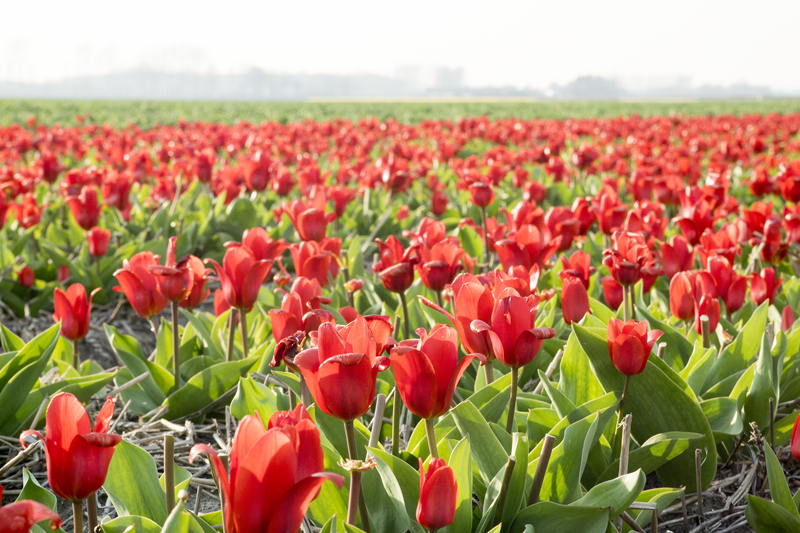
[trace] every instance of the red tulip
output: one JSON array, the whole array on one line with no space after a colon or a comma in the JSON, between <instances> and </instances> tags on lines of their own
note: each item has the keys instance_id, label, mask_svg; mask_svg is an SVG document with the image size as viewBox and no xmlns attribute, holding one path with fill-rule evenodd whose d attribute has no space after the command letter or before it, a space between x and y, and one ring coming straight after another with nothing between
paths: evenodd
<instances>
[{"instance_id":1,"label":"red tulip","mask_svg":"<svg viewBox=\"0 0 800 533\"><path fill-rule=\"evenodd\" d=\"M218 478L223 497L223 522L226 533L249 533L253 532L294 533L298 531L310 504L318 495L324 481L331 481L340 489L345 479L337 474L323 471L324 464L319 432L303 406L299 405L293 412L280 411L273 415L266 430L258 414L244 416L235 433L230 455L230 476L214 450L206 444L196 444L190 451L190 463L201 453L207 453Z\"/></svg>"},{"instance_id":2,"label":"red tulip","mask_svg":"<svg viewBox=\"0 0 800 533\"><path fill-rule=\"evenodd\" d=\"M423 328L416 331L420 336L420 340L405 340L391 350L390 356L392 370L404 405L413 413L422 418L435 418L443 415L448 411L453 399L455 388L464 372L471 362L477 358L485 362L484 356L478 354L469 355L458 361L458 336L454 328L437 323L428 334Z\"/></svg>"},{"instance_id":3,"label":"red tulip","mask_svg":"<svg viewBox=\"0 0 800 533\"><path fill-rule=\"evenodd\" d=\"M646 321L638 322L634 320L624 322L615 318L611 318L608 324L607 337L609 352L612 362L619 372L627 376L636 375L644 371L649 356L656 342L664 333L659 330L652 330L648 332L648 325Z\"/></svg>"},{"instance_id":4,"label":"red tulip","mask_svg":"<svg viewBox=\"0 0 800 533\"><path fill-rule=\"evenodd\" d=\"M170 301L159 291L156 276L150 272L149 267L159 264L158 257L148 251L137 253L128 260L124 260L122 269L117 270L114 274L120 286L113 289L117 292L123 292L137 314L141 317L147 319L152 316L160 314Z\"/></svg>"},{"instance_id":5,"label":"red tulip","mask_svg":"<svg viewBox=\"0 0 800 533\"><path fill-rule=\"evenodd\" d=\"M561 242L557 251L562 252L570 249L576 236L580 234L581 226L581 222L576 218L571 209L567 207L560 206L558 207L551 207L548 211L545 217L545 223L551 234L561 236Z\"/></svg>"},{"instance_id":6,"label":"red tulip","mask_svg":"<svg viewBox=\"0 0 800 533\"><path fill-rule=\"evenodd\" d=\"M180 307L192 310L199 306L206 300L210 293L210 289L206 288L209 270L200 259L195 256L191 255L186 260L186 266L192 277L191 292L179 303Z\"/></svg>"},{"instance_id":7,"label":"red tulip","mask_svg":"<svg viewBox=\"0 0 800 533\"><path fill-rule=\"evenodd\" d=\"M763 238L753 239L752 244L762 244L761 258L765 262L772 265L780 264L786 257L788 253L788 242L784 240L781 230L783 226L783 222L779 220L768 220L764 226L763 231Z\"/></svg>"},{"instance_id":8,"label":"red tulip","mask_svg":"<svg viewBox=\"0 0 800 533\"><path fill-rule=\"evenodd\" d=\"M388 317L360 317L345 326L338 326L325 322L319 328L315 346L302 352L295 357L294 363L300 370L318 407L328 414L343 421L350 421L365 414L374 399L377 373L389 367L389 358L381 355L392 331Z\"/></svg>"},{"instance_id":9,"label":"red tulip","mask_svg":"<svg viewBox=\"0 0 800 533\"><path fill-rule=\"evenodd\" d=\"M795 459L800 461L800 414L794 423L791 438L791 444L790 449L791 453Z\"/></svg>"},{"instance_id":10,"label":"red tulip","mask_svg":"<svg viewBox=\"0 0 800 533\"><path fill-rule=\"evenodd\" d=\"M679 228L690 244L695 245L699 243L700 236L708 229L713 229L714 219L712 208L706 199L700 199L693 203L690 194L689 196L680 190L679 195L682 207L682 214L672 220L679 226Z\"/></svg>"},{"instance_id":11,"label":"red tulip","mask_svg":"<svg viewBox=\"0 0 800 533\"><path fill-rule=\"evenodd\" d=\"M35 276L34 272L30 266L25 265L18 271L17 275L19 284L23 287L27 288L33 286L35 282Z\"/></svg>"},{"instance_id":12,"label":"red tulip","mask_svg":"<svg viewBox=\"0 0 800 533\"><path fill-rule=\"evenodd\" d=\"M708 257L706 264L707 270L715 283L717 294L721 296L725 304L727 312L732 313L738 310L742 307L747 290L747 283L748 277L736 273L728 259L722 256L716 255Z\"/></svg>"},{"instance_id":13,"label":"red tulip","mask_svg":"<svg viewBox=\"0 0 800 533\"><path fill-rule=\"evenodd\" d=\"M601 279L602 288L605 301L609 308L616 310L622 305L624 297L623 287L610 276L606 276Z\"/></svg>"},{"instance_id":14,"label":"red tulip","mask_svg":"<svg viewBox=\"0 0 800 533\"><path fill-rule=\"evenodd\" d=\"M98 258L106 255L111 234L110 230L101 228L97 226L95 226L86 233L89 254L93 257Z\"/></svg>"},{"instance_id":15,"label":"red tulip","mask_svg":"<svg viewBox=\"0 0 800 533\"><path fill-rule=\"evenodd\" d=\"M148 267L149 272L155 276L159 291L165 298L171 302L179 302L185 299L191 294L194 275L188 264L188 258L176 263L175 249L178 238L173 236L168 240L167 255L165 265L152 265Z\"/></svg>"},{"instance_id":16,"label":"red tulip","mask_svg":"<svg viewBox=\"0 0 800 533\"><path fill-rule=\"evenodd\" d=\"M784 333L788 332L792 327L795 321L795 315L791 306L788 305L783 308L781 315L782 319L781 328Z\"/></svg>"},{"instance_id":17,"label":"red tulip","mask_svg":"<svg viewBox=\"0 0 800 533\"><path fill-rule=\"evenodd\" d=\"M478 207L483 208L490 205L494 200L495 195L492 185L478 181L473 183L469 187L470 199L473 204Z\"/></svg>"},{"instance_id":18,"label":"red tulip","mask_svg":"<svg viewBox=\"0 0 800 533\"><path fill-rule=\"evenodd\" d=\"M493 360L494 356L488 345L485 337L481 334L473 332L470 326L473 321L480 320L487 323L491 321L495 300L491 288L481 283L478 278L471 274L463 273L456 278L452 285L454 314L421 296L419 298L422 303L446 315L457 331L466 352L482 354L488 360Z\"/></svg>"},{"instance_id":19,"label":"red tulip","mask_svg":"<svg viewBox=\"0 0 800 533\"><path fill-rule=\"evenodd\" d=\"M207 258L206 262L214 266L220 281L226 299L230 306L250 312L258 297L259 290L267 276L272 265L273 261L269 260L256 260L251 250L247 246L242 245L228 248L223 259L223 266L219 265L216 261Z\"/></svg>"},{"instance_id":20,"label":"red tulip","mask_svg":"<svg viewBox=\"0 0 800 533\"><path fill-rule=\"evenodd\" d=\"M36 430L25 430L20 437L20 441L26 449L25 438L31 435L37 436L45 442L46 461L49 485L53 492L60 497L73 502L81 501L100 488L104 483L115 446L123 439L120 435L107 434L114 411L114 401L110 396L99 412L93 430L88 414L76 397L69 393L62 392L53 397L47 409L46 418L46 439Z\"/></svg>"},{"instance_id":21,"label":"red tulip","mask_svg":"<svg viewBox=\"0 0 800 533\"><path fill-rule=\"evenodd\" d=\"M455 518L458 496L458 487L455 475L444 459L432 458L429 464L427 472L424 472L423 461L419 458L420 486L420 497L416 513L417 522L425 529L432 531L449 526Z\"/></svg>"},{"instance_id":22,"label":"red tulip","mask_svg":"<svg viewBox=\"0 0 800 533\"><path fill-rule=\"evenodd\" d=\"M295 200L288 203L283 211L290 219L302 241L312 241L321 242L325 236L328 222L324 208L324 197L322 197L322 207L316 207L305 203L299 200Z\"/></svg>"},{"instance_id":23,"label":"red tulip","mask_svg":"<svg viewBox=\"0 0 800 533\"><path fill-rule=\"evenodd\" d=\"M592 207L587 198L579 197L575 199L571 208L572 215L578 220L580 224L578 232L578 235L586 235L588 231L597 219L592 211Z\"/></svg>"},{"instance_id":24,"label":"red tulip","mask_svg":"<svg viewBox=\"0 0 800 533\"><path fill-rule=\"evenodd\" d=\"M666 276L671 280L678 272L692 270L694 262L695 253L690 249L689 244L685 237L678 235L674 235L670 240L670 244L662 243L660 248L661 254L661 258Z\"/></svg>"},{"instance_id":25,"label":"red tulip","mask_svg":"<svg viewBox=\"0 0 800 533\"><path fill-rule=\"evenodd\" d=\"M590 305L587 290L581 279L573 276L562 277L562 288L561 292L562 308L562 312L565 323L569 325L574 322L578 322L583 319L586 314L590 312Z\"/></svg>"},{"instance_id":26,"label":"red tulip","mask_svg":"<svg viewBox=\"0 0 800 533\"><path fill-rule=\"evenodd\" d=\"M442 241L429 248L423 245L421 250L422 260L416 266L423 285L434 291L440 291L453 282L457 274L464 269L465 251L457 244L450 241Z\"/></svg>"},{"instance_id":27,"label":"red tulip","mask_svg":"<svg viewBox=\"0 0 800 533\"><path fill-rule=\"evenodd\" d=\"M402 205L398 210L395 216L397 221L401 221L407 219L410 213L410 208L406 205Z\"/></svg>"},{"instance_id":28,"label":"red tulip","mask_svg":"<svg viewBox=\"0 0 800 533\"><path fill-rule=\"evenodd\" d=\"M498 258L506 272L510 272L513 267L520 265L529 271L536 264L540 270L544 270L544 265L560 246L562 237L558 236L552 239L548 229L543 231L532 225L524 225L515 232L509 233L508 237L495 243Z\"/></svg>"},{"instance_id":29,"label":"red tulip","mask_svg":"<svg viewBox=\"0 0 800 533\"><path fill-rule=\"evenodd\" d=\"M49 526L52 530L56 530L61 527L62 521L59 515L46 506L38 502L31 500L23 500L0 507L0 533L29 533L34 525L41 521L50 520ZM0 485L0 500L2 499L3 487Z\"/></svg>"},{"instance_id":30,"label":"red tulip","mask_svg":"<svg viewBox=\"0 0 800 533\"><path fill-rule=\"evenodd\" d=\"M669 292L670 296L670 310L673 315L680 320L685 321L694 317L694 284L691 272L680 272L671 279Z\"/></svg>"},{"instance_id":31,"label":"red tulip","mask_svg":"<svg viewBox=\"0 0 800 533\"><path fill-rule=\"evenodd\" d=\"M275 260L281 256L288 247L283 238L275 240L269 237L267 231L263 228L258 227L243 231L241 244L246 245L252 252L257 261L266 260ZM230 244L226 242L226 247Z\"/></svg>"},{"instance_id":32,"label":"red tulip","mask_svg":"<svg viewBox=\"0 0 800 533\"><path fill-rule=\"evenodd\" d=\"M600 231L605 234L610 235L616 231L619 231L624 223L628 212L628 206L624 205L615 191L606 185L592 201L591 211L595 216L598 222ZM572 210L575 211L575 205Z\"/></svg>"},{"instance_id":33,"label":"red tulip","mask_svg":"<svg viewBox=\"0 0 800 533\"><path fill-rule=\"evenodd\" d=\"M93 185L85 185L81 190L80 195L67 197L65 200L71 211L75 220L82 229L88 230L97 225L103 205L98 200L98 195L97 188Z\"/></svg>"},{"instance_id":34,"label":"red tulip","mask_svg":"<svg viewBox=\"0 0 800 533\"><path fill-rule=\"evenodd\" d=\"M338 258L341 246L341 239L326 239L321 244L314 241L305 241L299 244L293 243L289 246L295 270L296 275L317 280L322 287L328 286L329 276L335 279L338 274L339 268Z\"/></svg>"},{"instance_id":35,"label":"red tulip","mask_svg":"<svg viewBox=\"0 0 800 533\"><path fill-rule=\"evenodd\" d=\"M566 277L573 277L580 280L587 291L590 283L590 278L595 269L591 264L591 256L585 252L578 250L573 253L568 260L562 254L561 259L563 269L559 274L563 280Z\"/></svg>"},{"instance_id":36,"label":"red tulip","mask_svg":"<svg viewBox=\"0 0 800 533\"><path fill-rule=\"evenodd\" d=\"M756 305L760 305L764 302L768 300L771 306L774 302L775 298L777 294L777 290L783 281L782 279L776 279L776 275L773 268L767 268L758 273L751 274L749 277L751 281L751 299Z\"/></svg>"},{"instance_id":37,"label":"red tulip","mask_svg":"<svg viewBox=\"0 0 800 533\"><path fill-rule=\"evenodd\" d=\"M214 295L214 310L215 316L219 317L231 308L231 306L225 297L224 291L220 289L216 289Z\"/></svg>"},{"instance_id":38,"label":"red tulip","mask_svg":"<svg viewBox=\"0 0 800 533\"><path fill-rule=\"evenodd\" d=\"M343 187L338 185L334 185L325 189L325 194L327 199L331 200L334 206L335 219L341 218L345 213L347 207L359 194L359 190Z\"/></svg>"},{"instance_id":39,"label":"red tulip","mask_svg":"<svg viewBox=\"0 0 800 533\"><path fill-rule=\"evenodd\" d=\"M544 340L554 338L556 332L551 328L535 328L535 320L538 309L539 299L535 296L521 297L512 288L503 292L502 297L495 302L490 324L480 320L474 320L469 326L474 333L482 334L493 356L507 366L520 367L532 362L540 349Z\"/></svg>"},{"instance_id":40,"label":"red tulip","mask_svg":"<svg viewBox=\"0 0 800 533\"><path fill-rule=\"evenodd\" d=\"M57 281L60 283L65 283L69 280L70 276L70 271L68 265L62 265L58 267L57 276Z\"/></svg>"},{"instance_id":41,"label":"red tulip","mask_svg":"<svg viewBox=\"0 0 800 533\"><path fill-rule=\"evenodd\" d=\"M615 232L613 236L613 248L605 250L603 264L608 267L612 277L622 286L634 285L642 278L642 269L650 258L650 253L644 239L641 234L628 232Z\"/></svg>"},{"instance_id":42,"label":"red tulip","mask_svg":"<svg viewBox=\"0 0 800 533\"><path fill-rule=\"evenodd\" d=\"M406 250L395 236L391 234L384 244L380 239L376 239L380 252L380 261L372 266L373 272L379 273L382 283L387 290L398 293L404 292L410 287L414 279L414 267L420 260L418 245L409 246Z\"/></svg>"},{"instance_id":43,"label":"red tulip","mask_svg":"<svg viewBox=\"0 0 800 533\"><path fill-rule=\"evenodd\" d=\"M329 311L315 308L305 302L299 293L293 291L288 293L283 297L280 309L271 309L269 313L274 340L278 342L289 336L301 331L307 334L318 329L323 322L335 323L334 316Z\"/></svg>"},{"instance_id":44,"label":"red tulip","mask_svg":"<svg viewBox=\"0 0 800 533\"><path fill-rule=\"evenodd\" d=\"M695 301L695 317L696 321L695 326L697 333L702 334L702 324L700 320L700 316L706 316L709 320L710 333L715 331L720 320L720 305L717 297L709 294L702 294L699 299Z\"/></svg>"},{"instance_id":45,"label":"red tulip","mask_svg":"<svg viewBox=\"0 0 800 533\"><path fill-rule=\"evenodd\" d=\"M449 200L448 196L444 192L440 191L433 191L431 199L431 211L434 216L439 216L443 215L446 211L448 206Z\"/></svg>"},{"instance_id":46,"label":"red tulip","mask_svg":"<svg viewBox=\"0 0 800 533\"><path fill-rule=\"evenodd\" d=\"M99 287L93 290L87 300L87 294L83 285L79 283L74 283L65 291L57 287L54 291L54 302L55 312L53 316L54 321L61 322L61 333L66 339L74 341L84 338L87 334L90 326L91 304L94 294L101 290Z\"/></svg>"}]
</instances>

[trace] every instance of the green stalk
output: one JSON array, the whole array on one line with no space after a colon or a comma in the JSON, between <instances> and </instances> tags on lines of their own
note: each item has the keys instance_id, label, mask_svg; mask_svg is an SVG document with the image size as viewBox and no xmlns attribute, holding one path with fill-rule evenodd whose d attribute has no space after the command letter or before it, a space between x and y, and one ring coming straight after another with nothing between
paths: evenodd
<instances>
[{"instance_id":1,"label":"green stalk","mask_svg":"<svg viewBox=\"0 0 800 533\"><path fill-rule=\"evenodd\" d=\"M82 500L78 502L72 502L73 512L74 533L83 533L83 502Z\"/></svg>"},{"instance_id":2,"label":"green stalk","mask_svg":"<svg viewBox=\"0 0 800 533\"><path fill-rule=\"evenodd\" d=\"M241 330L242 342L242 348L243 352L242 359L246 359L248 356L248 344L246 316L247 313L245 309L240 309L239 312Z\"/></svg>"},{"instance_id":3,"label":"green stalk","mask_svg":"<svg viewBox=\"0 0 800 533\"><path fill-rule=\"evenodd\" d=\"M493 360L488 360L484 365L484 369L486 385L492 384L494 380L493 369Z\"/></svg>"},{"instance_id":4,"label":"green stalk","mask_svg":"<svg viewBox=\"0 0 800 533\"><path fill-rule=\"evenodd\" d=\"M399 390L395 388L393 401L392 422L392 455L399 457L400 453L400 432L402 401L400 397Z\"/></svg>"},{"instance_id":5,"label":"green stalk","mask_svg":"<svg viewBox=\"0 0 800 533\"><path fill-rule=\"evenodd\" d=\"M175 390L180 389L180 379L179 364L180 366L179 354L180 344L178 316L179 318L179 303L175 301L171 303L172 320L173 360L173 372L175 383Z\"/></svg>"},{"instance_id":6,"label":"green stalk","mask_svg":"<svg viewBox=\"0 0 800 533\"><path fill-rule=\"evenodd\" d=\"M351 480L348 504L347 519L346 523L355 526L357 521L361 480L361 472L351 471ZM354 424L352 420L344 422L349 456L352 461L358 458L356 445Z\"/></svg>"},{"instance_id":7,"label":"green stalk","mask_svg":"<svg viewBox=\"0 0 800 533\"><path fill-rule=\"evenodd\" d=\"M484 273L488 272L489 268L489 245L488 236L487 219L485 209L485 207L481 207L481 216L484 235Z\"/></svg>"},{"instance_id":8,"label":"green stalk","mask_svg":"<svg viewBox=\"0 0 800 533\"><path fill-rule=\"evenodd\" d=\"M175 489L174 466L174 436L170 434L164 435L164 467L165 485L166 505L167 513L170 513L175 506Z\"/></svg>"},{"instance_id":9,"label":"green stalk","mask_svg":"<svg viewBox=\"0 0 800 533\"><path fill-rule=\"evenodd\" d=\"M232 307L229 311L229 324L228 322L229 330L228 346L227 348L226 361L229 362L233 360L233 353L235 337L235 329L237 309Z\"/></svg>"},{"instance_id":10,"label":"green stalk","mask_svg":"<svg viewBox=\"0 0 800 533\"><path fill-rule=\"evenodd\" d=\"M439 458L436 440L435 435L435 425L433 419L425 419L425 425L427 438L430 451L431 458Z\"/></svg>"},{"instance_id":11,"label":"green stalk","mask_svg":"<svg viewBox=\"0 0 800 533\"><path fill-rule=\"evenodd\" d=\"M80 358L79 359L78 348L78 340L73 340L73 366L75 370L79 372Z\"/></svg>"},{"instance_id":12,"label":"green stalk","mask_svg":"<svg viewBox=\"0 0 800 533\"><path fill-rule=\"evenodd\" d=\"M399 293L403 311L403 325L404 339L410 339L410 328L408 307L405 292L401 292Z\"/></svg>"},{"instance_id":13,"label":"green stalk","mask_svg":"<svg viewBox=\"0 0 800 533\"><path fill-rule=\"evenodd\" d=\"M506 429L508 433L512 434L515 426L515 413L517 393L518 383L518 376L519 368L515 366L511 366L511 385L509 405L509 413L508 415Z\"/></svg>"},{"instance_id":14,"label":"green stalk","mask_svg":"<svg viewBox=\"0 0 800 533\"><path fill-rule=\"evenodd\" d=\"M97 515L97 506L96 491L88 496L87 501L88 529L89 533L93 533L98 524Z\"/></svg>"}]
</instances>

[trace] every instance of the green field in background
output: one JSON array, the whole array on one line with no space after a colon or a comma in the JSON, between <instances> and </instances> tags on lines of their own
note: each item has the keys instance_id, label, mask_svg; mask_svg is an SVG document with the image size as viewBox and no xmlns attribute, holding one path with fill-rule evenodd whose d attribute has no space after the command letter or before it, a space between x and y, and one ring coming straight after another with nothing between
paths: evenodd
<instances>
[{"instance_id":1,"label":"green field in background","mask_svg":"<svg viewBox=\"0 0 800 533\"><path fill-rule=\"evenodd\" d=\"M678 101L673 102L575 101L543 102L519 101L447 101L391 102L385 101L343 102L239 102L67 100L0 100L0 124L9 125L15 122L21 123L34 114L45 124L73 125L76 114L88 115L97 123L108 123L118 127L131 123L146 127L157 123L172 124L178 120L234 123L242 119L256 124L265 121L293 122L305 119L324 120L340 117L353 120L372 115L383 120L392 117L407 123L428 119L457 119L461 117L486 115L492 119L514 117L523 119L540 118L567 118L602 117L637 114L644 116L678 114L694 115L711 114L787 113L800 111L800 99L770 99L761 101L731 100Z\"/></svg>"}]
</instances>

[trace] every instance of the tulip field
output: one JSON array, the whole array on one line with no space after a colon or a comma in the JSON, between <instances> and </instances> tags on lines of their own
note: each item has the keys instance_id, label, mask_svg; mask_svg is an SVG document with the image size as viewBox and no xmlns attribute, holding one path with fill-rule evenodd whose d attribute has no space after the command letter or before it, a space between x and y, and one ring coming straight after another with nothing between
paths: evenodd
<instances>
[{"instance_id":1,"label":"tulip field","mask_svg":"<svg viewBox=\"0 0 800 533\"><path fill-rule=\"evenodd\" d=\"M800 532L800 259L800 112L783 113L627 116L596 118L471 118L404 121L371 117L248 122L186 120L112 125L82 114L60 123L31 116L0 129L0 533L60 531L106 533L401 533Z\"/></svg>"}]
</instances>

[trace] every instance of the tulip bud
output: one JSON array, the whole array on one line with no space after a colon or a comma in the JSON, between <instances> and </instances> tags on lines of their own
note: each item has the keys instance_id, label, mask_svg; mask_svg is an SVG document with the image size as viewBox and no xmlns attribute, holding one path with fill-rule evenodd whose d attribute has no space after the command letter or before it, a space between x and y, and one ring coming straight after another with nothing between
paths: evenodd
<instances>
[{"instance_id":1,"label":"tulip bud","mask_svg":"<svg viewBox=\"0 0 800 533\"><path fill-rule=\"evenodd\" d=\"M588 293L581 279L573 276L569 276L562 280L562 289L561 293L562 301L562 312L565 323L569 325L582 319L586 314L590 312L590 307Z\"/></svg>"},{"instance_id":2,"label":"tulip bud","mask_svg":"<svg viewBox=\"0 0 800 533\"><path fill-rule=\"evenodd\" d=\"M634 320L624 322L615 318L611 318L608 325L607 340L610 355L612 362L619 372L627 376L635 375L644 371L649 356L656 342L664 333L659 330L652 330L648 332L648 325L646 321L638 322Z\"/></svg>"},{"instance_id":3,"label":"tulip bud","mask_svg":"<svg viewBox=\"0 0 800 533\"><path fill-rule=\"evenodd\" d=\"M783 309L781 314L782 320L781 328L784 333L788 332L792 327L795 321L795 315L791 306L787 305Z\"/></svg>"},{"instance_id":4,"label":"tulip bud","mask_svg":"<svg viewBox=\"0 0 800 533\"><path fill-rule=\"evenodd\" d=\"M470 198L472 203L477 207L484 208L492 203L494 200L495 195L492 186L482 182L474 182L469 187Z\"/></svg>"},{"instance_id":5,"label":"tulip bud","mask_svg":"<svg viewBox=\"0 0 800 533\"><path fill-rule=\"evenodd\" d=\"M362 289L363 287L363 281L359 279L351 279L345 283L345 287L347 291L353 293Z\"/></svg>"},{"instance_id":6,"label":"tulip bud","mask_svg":"<svg viewBox=\"0 0 800 533\"><path fill-rule=\"evenodd\" d=\"M58 268L57 275L57 279L59 283L64 283L69 280L70 276L70 271L68 265L62 265Z\"/></svg>"},{"instance_id":7,"label":"tulip bud","mask_svg":"<svg viewBox=\"0 0 800 533\"><path fill-rule=\"evenodd\" d=\"M97 288L87 297L86 289L79 283L74 283L65 291L57 287L54 292L54 302L55 312L52 319L56 322L61 322L61 333L66 339L74 341L84 338L87 334L90 326L91 306L93 296L101 289Z\"/></svg>"},{"instance_id":8,"label":"tulip bud","mask_svg":"<svg viewBox=\"0 0 800 533\"><path fill-rule=\"evenodd\" d=\"M615 281L611 276L605 276L601 280L604 298L607 306L613 310L617 310L622 305L624 297L623 287Z\"/></svg>"},{"instance_id":9,"label":"tulip bud","mask_svg":"<svg viewBox=\"0 0 800 533\"><path fill-rule=\"evenodd\" d=\"M423 461L419 458L420 468L420 497L416 513L417 520L422 527L431 531L447 527L454 521L458 495L458 487L454 472L446 463L445 459L433 458L430 462L427 472L424 472Z\"/></svg>"},{"instance_id":10,"label":"tulip bud","mask_svg":"<svg viewBox=\"0 0 800 533\"><path fill-rule=\"evenodd\" d=\"M408 218L410 210L408 206L404 205L399 208L396 216L396 220L399 221L403 220L407 218Z\"/></svg>"},{"instance_id":11,"label":"tulip bud","mask_svg":"<svg viewBox=\"0 0 800 533\"><path fill-rule=\"evenodd\" d=\"M691 319L694 315L694 305L693 286L691 273L687 272L679 272L671 279L669 292L670 294L670 310L675 317L683 321Z\"/></svg>"},{"instance_id":12,"label":"tulip bud","mask_svg":"<svg viewBox=\"0 0 800 533\"><path fill-rule=\"evenodd\" d=\"M18 274L18 280L21 286L26 288L33 287L35 280L35 275L31 267L26 265L19 270Z\"/></svg>"},{"instance_id":13,"label":"tulip bud","mask_svg":"<svg viewBox=\"0 0 800 533\"><path fill-rule=\"evenodd\" d=\"M431 211L434 216L440 216L444 214L448 206L449 201L447 195L441 191L435 191L432 196L431 201Z\"/></svg>"},{"instance_id":14,"label":"tulip bud","mask_svg":"<svg viewBox=\"0 0 800 533\"><path fill-rule=\"evenodd\" d=\"M95 226L86 233L89 254L93 257L97 258L106 255L111 234L110 230L101 228L97 226Z\"/></svg>"}]
</instances>

